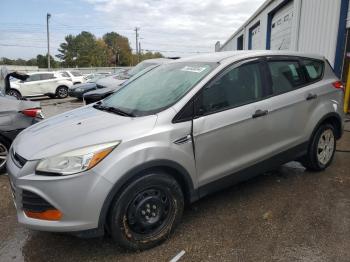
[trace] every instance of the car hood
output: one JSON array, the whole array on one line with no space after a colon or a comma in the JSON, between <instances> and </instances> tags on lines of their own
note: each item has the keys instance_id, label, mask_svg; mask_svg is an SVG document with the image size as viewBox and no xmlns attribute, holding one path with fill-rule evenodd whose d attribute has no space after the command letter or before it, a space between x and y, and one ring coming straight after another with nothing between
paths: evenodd
<instances>
[{"instance_id":1,"label":"car hood","mask_svg":"<svg viewBox=\"0 0 350 262\"><path fill-rule=\"evenodd\" d=\"M96 87L96 83L86 82L88 83L76 84L70 87L71 90L76 90L77 88L84 89L89 89L95 87Z\"/></svg>"},{"instance_id":2,"label":"car hood","mask_svg":"<svg viewBox=\"0 0 350 262\"><path fill-rule=\"evenodd\" d=\"M92 145L116 141L126 141L136 136L142 136L146 133L152 130L156 122L157 116L153 115L133 118L118 115L96 109L89 105L85 107L70 111L43 121L28 128L19 134L13 143L13 147L16 152L27 160L31 160L40 159L64 153L76 149Z\"/></svg>"}]
</instances>

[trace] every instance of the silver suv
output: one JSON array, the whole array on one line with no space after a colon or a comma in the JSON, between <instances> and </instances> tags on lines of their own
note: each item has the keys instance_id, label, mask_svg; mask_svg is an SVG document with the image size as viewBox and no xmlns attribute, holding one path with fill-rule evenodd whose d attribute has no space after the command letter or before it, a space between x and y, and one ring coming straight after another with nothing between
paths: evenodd
<instances>
[{"instance_id":1,"label":"silver suv","mask_svg":"<svg viewBox=\"0 0 350 262\"><path fill-rule=\"evenodd\" d=\"M48 231L69 232L84 236L92 236L108 232L118 244L130 249L139 250L150 248L165 240L180 221L185 203L190 203L212 192L249 178L293 160L301 161L309 170L319 171L325 169L332 161L336 146L336 140L341 137L343 125L343 87L324 58L320 56L288 52L257 51L239 52L224 52L181 59L161 66L130 83L103 101L50 118L23 131L16 139L11 149L7 165L16 205L19 222L32 229Z\"/></svg>"}]
</instances>

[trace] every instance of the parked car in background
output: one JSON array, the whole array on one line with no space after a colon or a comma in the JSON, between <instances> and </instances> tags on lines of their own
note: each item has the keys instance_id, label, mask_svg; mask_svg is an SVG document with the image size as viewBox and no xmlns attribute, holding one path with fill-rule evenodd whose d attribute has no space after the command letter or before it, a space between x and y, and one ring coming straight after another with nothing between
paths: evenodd
<instances>
[{"instance_id":1,"label":"parked car in background","mask_svg":"<svg viewBox=\"0 0 350 262\"><path fill-rule=\"evenodd\" d=\"M325 170L331 163L336 149L336 142L343 134L343 86L324 57L316 55L280 51L241 51L237 52L221 52L185 58L160 66L128 84L109 97L93 105L83 107L54 117L25 130L14 140L12 153L25 160L18 162L15 157L8 158L7 166L9 176L14 192L19 222L30 228L44 231L73 232L87 235L109 233L116 242L128 249L141 250L153 247L166 240L180 222L185 203L190 203L215 191L265 172L293 160L301 161L306 168L315 171Z\"/></svg>"},{"instance_id":2,"label":"parked car in background","mask_svg":"<svg viewBox=\"0 0 350 262\"><path fill-rule=\"evenodd\" d=\"M5 95L0 92L0 174L4 173L7 157L9 152L10 146L13 140L17 135L21 131L31 125L43 119L43 115L41 113L40 102L35 102L22 100L18 100L14 97Z\"/></svg>"},{"instance_id":3,"label":"parked car in background","mask_svg":"<svg viewBox=\"0 0 350 262\"><path fill-rule=\"evenodd\" d=\"M100 72L98 73L92 73L84 75L84 77L85 81L89 81L97 77L106 77L112 74L109 72Z\"/></svg>"},{"instance_id":4,"label":"parked car in background","mask_svg":"<svg viewBox=\"0 0 350 262\"><path fill-rule=\"evenodd\" d=\"M83 99L83 94L90 91L98 89L97 88L96 81L97 81L102 78L105 78L105 76L101 74L97 75L94 76L96 77L88 79L85 83L79 84L74 85L69 88L69 96L74 97L81 100Z\"/></svg>"},{"instance_id":5,"label":"parked car in background","mask_svg":"<svg viewBox=\"0 0 350 262\"><path fill-rule=\"evenodd\" d=\"M69 78L72 82L73 84L77 84L84 83L86 81L83 74L81 72L75 71L59 71L63 77Z\"/></svg>"},{"instance_id":6,"label":"parked car in background","mask_svg":"<svg viewBox=\"0 0 350 262\"><path fill-rule=\"evenodd\" d=\"M127 84L142 76L143 75L157 67L161 65L159 64L155 64L157 65L152 65L148 67L144 68L144 69L122 83L117 86L105 87L100 88L102 87L100 85L95 89L92 91L85 92L83 95L83 99L85 104L90 104L96 102L105 98L109 96Z\"/></svg>"},{"instance_id":7,"label":"parked car in background","mask_svg":"<svg viewBox=\"0 0 350 262\"><path fill-rule=\"evenodd\" d=\"M151 59L145 60L140 63L136 66L128 71L127 71L116 76L102 79L96 82L97 86L96 90L91 91L84 93L84 100L86 104L89 104L100 100L107 97L116 91L120 89L123 85L131 80L139 77L144 74L148 72L148 68L152 68L156 66L174 61L173 59L163 58L157 59Z\"/></svg>"},{"instance_id":8,"label":"parked car in background","mask_svg":"<svg viewBox=\"0 0 350 262\"><path fill-rule=\"evenodd\" d=\"M13 81L10 82L10 88L8 91L8 95L14 96L18 99L25 97L48 96L51 98L64 98L68 96L68 88L72 85L72 81L64 76L59 72L37 72L35 73L28 73L29 77L25 80Z\"/></svg>"}]
</instances>

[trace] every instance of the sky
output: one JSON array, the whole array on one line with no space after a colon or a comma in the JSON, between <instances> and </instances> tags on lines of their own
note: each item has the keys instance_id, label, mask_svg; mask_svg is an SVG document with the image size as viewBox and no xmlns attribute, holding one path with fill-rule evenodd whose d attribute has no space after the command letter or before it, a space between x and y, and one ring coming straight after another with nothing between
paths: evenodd
<instances>
[{"instance_id":1,"label":"sky","mask_svg":"<svg viewBox=\"0 0 350 262\"><path fill-rule=\"evenodd\" d=\"M139 27L139 32L142 50L159 51L166 56L179 56L184 57L198 53L213 52L216 41L225 42L254 12L265 0L117 0L7 0L1 2L0 29L0 57L29 59L34 57L38 54L46 54L47 50L46 29L46 14L50 12L50 53L56 55L60 43L64 42L64 37L69 34L75 35L84 30L92 33L101 38L104 33L114 31L129 38L131 46L135 50L135 27Z\"/></svg>"}]
</instances>

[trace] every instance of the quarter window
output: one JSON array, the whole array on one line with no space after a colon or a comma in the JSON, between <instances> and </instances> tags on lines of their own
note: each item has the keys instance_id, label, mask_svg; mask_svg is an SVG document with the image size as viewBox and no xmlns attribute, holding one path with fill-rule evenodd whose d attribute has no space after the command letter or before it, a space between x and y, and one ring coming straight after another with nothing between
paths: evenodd
<instances>
[{"instance_id":1,"label":"quarter window","mask_svg":"<svg viewBox=\"0 0 350 262\"><path fill-rule=\"evenodd\" d=\"M276 94L288 92L293 90L299 87L305 83L303 75L301 71L301 67L297 61L269 61L268 66L271 74L272 86L273 93Z\"/></svg>"},{"instance_id":2,"label":"quarter window","mask_svg":"<svg viewBox=\"0 0 350 262\"><path fill-rule=\"evenodd\" d=\"M321 61L307 59L303 59L303 65L305 68L306 73L310 82L312 82L321 79L323 73L324 63Z\"/></svg>"},{"instance_id":3,"label":"quarter window","mask_svg":"<svg viewBox=\"0 0 350 262\"><path fill-rule=\"evenodd\" d=\"M231 69L217 79L210 85L202 91L202 100L200 108L201 113L205 114L222 110L239 106L253 102L260 99L262 96L261 76L259 63L250 63L252 64L247 64Z\"/></svg>"}]
</instances>

